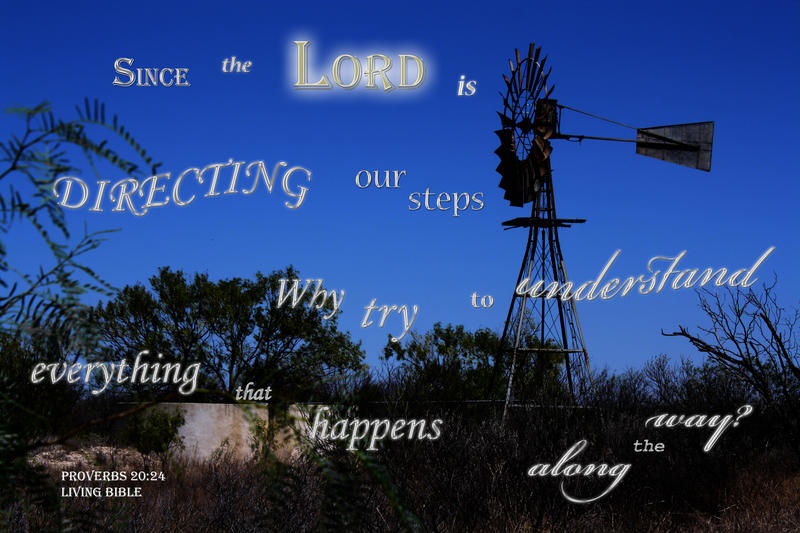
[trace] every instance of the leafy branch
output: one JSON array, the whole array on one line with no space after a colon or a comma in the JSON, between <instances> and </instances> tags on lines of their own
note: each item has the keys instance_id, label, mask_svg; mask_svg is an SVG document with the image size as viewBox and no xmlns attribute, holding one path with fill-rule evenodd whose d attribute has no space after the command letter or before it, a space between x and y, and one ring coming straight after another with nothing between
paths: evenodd
<instances>
[{"instance_id":1,"label":"leafy branch","mask_svg":"<svg viewBox=\"0 0 800 533\"><path fill-rule=\"evenodd\" d=\"M31 108L17 107L7 111L23 118L25 126L22 135L12 134L10 139L0 143L0 180L10 179L16 175L26 178L27 184L23 191L11 184L6 195L0 195L0 232L8 234L14 221L20 219L30 222L55 259L55 265L48 269L41 268L36 275L24 274L10 264L5 243L0 239L0 286L7 288L6 294L0 295L0 330L12 331L21 327L28 331L75 332L85 313L79 297L87 291L112 296L115 290L90 268L78 261L83 255L99 246L107 231L89 233L84 226L84 234L77 244L67 245L70 236L62 209L52 189L53 182L59 176L78 171L68 157L68 147L78 147L98 176L95 159L103 160L131 175L139 173L139 165L121 156L109 147L109 139L92 139L86 127L95 126L106 129L127 143L154 175L159 166L119 122L117 115L113 115L110 122L106 118L105 104L86 98L82 109L76 106L77 118L70 120L57 119L47 101ZM55 238L49 230L53 226L63 238ZM11 273L16 274L20 281L11 282L8 278Z\"/></svg>"}]
</instances>

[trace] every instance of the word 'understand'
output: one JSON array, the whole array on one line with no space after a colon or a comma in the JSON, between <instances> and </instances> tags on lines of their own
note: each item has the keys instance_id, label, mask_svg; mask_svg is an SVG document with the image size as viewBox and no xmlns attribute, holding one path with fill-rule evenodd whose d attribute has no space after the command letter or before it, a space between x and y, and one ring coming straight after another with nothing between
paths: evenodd
<instances>
[{"instance_id":1,"label":"word 'understand'","mask_svg":"<svg viewBox=\"0 0 800 533\"><path fill-rule=\"evenodd\" d=\"M169 172L148 177L141 181L130 177L119 180L109 188L111 181L101 180L97 181L97 191L94 195L95 200L89 212L103 212L102 203L107 191L108 197L115 206L111 211L123 211L127 209L136 216L144 216L150 208L166 206L171 202L179 206L187 206L195 200L196 194L187 197L184 180L188 175L193 175L195 181L201 185L209 184L204 198L233 194L240 192L246 195L253 194L262 179L267 191L271 195L277 176L283 167L287 167L282 174L281 181L284 194L297 200L293 203L285 202L286 208L298 209L303 203L310 188L300 185L293 189L291 180L297 172L301 178L310 182L312 173L304 167L298 166L289 167L286 162L280 161L275 165L270 176L264 161L255 161L248 164L244 161L236 161L230 159L225 163L212 163L202 169L194 167L187 169L180 173L171 185L171 194L165 192L173 175ZM71 209L78 209L84 206L92 195L86 182L77 177L63 176L54 181L53 192L60 206ZM245 177L252 178L249 189L243 187L238 191L240 173L243 167ZM138 211L134 204L136 196L142 199L146 198L143 204L139 201ZM224 190L220 182L227 179L227 186Z\"/></svg>"},{"instance_id":2,"label":"word 'understand'","mask_svg":"<svg viewBox=\"0 0 800 533\"><path fill-rule=\"evenodd\" d=\"M351 451L356 450L356 444L369 436L369 443L366 449L371 452L376 450L376 443L388 437L393 440L398 440L405 437L409 440L437 440L441 435L442 419L435 419L430 424L430 432L427 431L428 425L427 420L411 420L399 419L393 422L387 419L354 419L350 420L342 419L331 422L323 417L330 408L326 407L319 407L316 412L310 435L312 439L349 441L347 449Z\"/></svg>"},{"instance_id":3,"label":"word 'understand'","mask_svg":"<svg viewBox=\"0 0 800 533\"><path fill-rule=\"evenodd\" d=\"M322 319L327 320L333 318L340 309L345 295L345 290L329 290L323 289L323 279L306 279L301 290L300 279L291 280L291 287L287 290L288 279L280 279L279 292L277 306L282 307L291 297L291 307L294 308L304 302L309 309L314 308L318 310L328 310L328 314L323 314ZM394 311L403 317L403 333L399 336L389 338L393 342L397 342L407 334L416 319L418 311L418 306L413 304L413 312L410 318L408 306L386 305L376 306L377 297L373 299L365 308L366 312L361 324L362 329L368 327L374 323L370 318L373 311L381 312L378 327L383 328L390 314ZM310 297L305 296L312 282L317 282L313 293L308 293Z\"/></svg>"},{"instance_id":4,"label":"word 'understand'","mask_svg":"<svg viewBox=\"0 0 800 533\"><path fill-rule=\"evenodd\" d=\"M431 192L430 188L426 188L425 192L414 192L409 195L409 211L418 211L423 207L428 211L452 211L454 217L458 217L460 213L465 211L469 208L474 211L478 211L484 209L483 192L478 192L471 194L466 192L440 193ZM372 185L376 188L398 189L401 177L406 175L406 170L391 170L378 171L360 170L355 177L355 184L360 189L366 189Z\"/></svg>"},{"instance_id":5,"label":"word 'understand'","mask_svg":"<svg viewBox=\"0 0 800 533\"><path fill-rule=\"evenodd\" d=\"M406 170L392 170L394 171L386 170L382 171L383 177L383 182L380 181L381 171L377 170L371 172L367 170L360 170L356 175L355 180L356 186L361 189L369 187L373 182L373 175L374 177L374 186L377 188L399 188L400 177L406 174ZM393 173L393 180L390 179Z\"/></svg>"},{"instance_id":6,"label":"word 'understand'","mask_svg":"<svg viewBox=\"0 0 800 533\"><path fill-rule=\"evenodd\" d=\"M649 275L640 275L636 278L630 276L622 283L619 277L610 279L600 288L604 277L622 250L617 250L611 257L596 279L587 281L573 291L574 285L570 280L562 284L555 280L545 286L545 280L539 280L531 286L529 277L522 279L516 288L516 294L522 296L527 295L531 297L559 298L564 301L574 298L577 302L583 299L593 300L599 297L604 300L611 299L619 293L624 297L637 285L639 294L647 294L653 291L657 293L661 292L673 276L671 286L673 290L698 286L703 287L716 277L714 282L715 286L750 287L758 280L753 277L758 268L776 248L770 246L754 263L750 268L744 268L728 273L728 269L722 267L717 269L707 268L701 272L698 268L682 270L678 270L677 266L686 254L685 250L674 257L654 256L647 264ZM664 272L653 267L656 261L671 261Z\"/></svg>"}]
</instances>

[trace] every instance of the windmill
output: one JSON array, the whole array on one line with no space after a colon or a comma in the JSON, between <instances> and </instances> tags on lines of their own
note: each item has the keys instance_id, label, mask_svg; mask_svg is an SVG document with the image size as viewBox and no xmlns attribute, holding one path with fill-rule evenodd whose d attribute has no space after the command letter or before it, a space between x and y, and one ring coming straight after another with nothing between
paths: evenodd
<instances>
[{"instance_id":1,"label":"windmill","mask_svg":"<svg viewBox=\"0 0 800 533\"><path fill-rule=\"evenodd\" d=\"M515 59L509 60L510 74L503 76L507 90L503 97L503 112L498 112L502 128L496 131L501 143L495 153L501 158L497 170L502 177L499 185L505 192L504 197L512 206L521 207L531 203L531 216L515 218L501 223L507 228L527 228L527 243L506 319L500 346L501 356L511 356L503 415L504 420L512 397L514 375L521 357L563 362L570 395L575 398L574 375L584 374L591 380L588 354L578 318L574 298L562 300L560 293L533 297L528 293L517 294L516 288L523 279L542 280L545 288L555 281L560 288L569 280L558 236L558 228L567 228L576 223L583 223L586 219L558 218L555 206L551 168L552 140L557 139L580 141L587 139L636 143L636 153L710 172L714 122L706 122L647 128L636 128L563 105L551 97L555 86L548 84L550 69L545 71L547 58L541 55L541 49L530 43L527 57L521 58L519 50L515 50ZM562 112L566 109L636 130L636 139L627 139L561 133Z\"/></svg>"}]
</instances>

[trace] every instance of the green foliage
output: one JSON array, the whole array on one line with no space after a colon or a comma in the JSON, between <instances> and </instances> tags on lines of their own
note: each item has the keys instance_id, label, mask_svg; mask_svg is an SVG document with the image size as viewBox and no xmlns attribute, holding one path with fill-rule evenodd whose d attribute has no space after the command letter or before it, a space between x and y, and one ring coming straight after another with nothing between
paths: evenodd
<instances>
[{"instance_id":1,"label":"green foliage","mask_svg":"<svg viewBox=\"0 0 800 533\"><path fill-rule=\"evenodd\" d=\"M295 395L310 393L322 382L336 373L361 369L364 355L359 343L352 342L349 333L338 331L337 316L325 321L321 318L328 310L305 306L311 295L310 290L304 295L303 304L278 306L279 279L300 277L292 267L265 275L259 272L254 279L235 278L212 281L207 274L196 274L190 281L183 272L164 267L149 280L151 291L141 284L125 287L116 298L95 308L92 318L103 337L103 350L110 354L132 354L144 349L164 354L164 360L199 361L204 378L209 385L230 393L237 387L251 381L264 386L278 382L282 393Z\"/></svg>"},{"instance_id":2,"label":"green foliage","mask_svg":"<svg viewBox=\"0 0 800 533\"><path fill-rule=\"evenodd\" d=\"M498 400L505 397L507 380L510 369L510 357L498 357L500 350L500 338L495 332L485 328L470 332L461 325L443 325L438 321L430 331L422 334L411 332L403 343L387 342L383 356L387 360L395 359L401 363L401 371L398 376L403 383L399 389L400 399L437 401L480 400ZM517 357L514 379L514 399L520 400L556 403L568 402L570 397L565 379L563 353L556 351L545 351L533 357L521 355ZM538 339L532 337L525 340L525 345L531 347L540 345ZM545 348L557 348L556 344L548 343Z\"/></svg>"},{"instance_id":3,"label":"green foliage","mask_svg":"<svg viewBox=\"0 0 800 533\"><path fill-rule=\"evenodd\" d=\"M68 416L81 395L79 387L64 381L54 384L47 382L34 384L30 381L31 371L36 363L41 361L44 350L39 349L20 334L12 335L0 331L0 419L4 420L6 429L25 439L52 434L64 428L62 422Z\"/></svg>"},{"instance_id":4,"label":"green foliage","mask_svg":"<svg viewBox=\"0 0 800 533\"><path fill-rule=\"evenodd\" d=\"M136 414L128 419L123 435L123 439L134 447L142 454L156 453L162 455L168 454L173 448L182 446L182 439L179 435L179 429L185 422L183 411L179 409L173 413L161 408L154 408Z\"/></svg>"},{"instance_id":5,"label":"green foliage","mask_svg":"<svg viewBox=\"0 0 800 533\"><path fill-rule=\"evenodd\" d=\"M388 342L384 349L384 359L394 358L401 362L405 378L404 394L416 399L441 400L482 399L500 396L502 384L495 374L493 362L499 349L499 338L496 333L488 329L480 329L474 332L467 331L462 325L443 325L437 322L430 331L423 334L411 333L404 343Z\"/></svg>"},{"instance_id":6,"label":"green foliage","mask_svg":"<svg viewBox=\"0 0 800 533\"><path fill-rule=\"evenodd\" d=\"M110 122L106 120L104 104L86 99L75 120L57 118L46 101L32 108L15 107L7 111L23 119L23 133L11 133L8 139L0 142L0 182L12 183L0 193L0 349L0 497L3 505L0 515L0 527L16 523L30 523L28 511L32 508L44 513L47 522L33 526L36 530L62 530L70 524L62 514L60 501L52 484L44 474L28 465L27 455L36 445L32 438L59 429L66 413L75 403L80 391L66 384L33 386L29 379L31 369L36 362L70 362L90 352L97 337L87 319L87 307L80 301L88 292L111 295L114 290L84 262L84 256L99 246L107 232L88 233L84 227L83 236L72 244L63 211L52 191L53 180L62 175L80 172L70 159L76 150L97 174L96 162L103 161L131 175L138 171L137 165L114 152L108 145L113 137L121 138L154 172L157 166L114 116ZM31 248L43 243L50 254L49 262L33 273L20 270L9 255L6 239L15 224L29 223L34 229L42 242L26 242L24 247ZM111 138L101 138L96 135L99 130L111 132ZM7 509L16 509L16 516L5 515Z\"/></svg>"},{"instance_id":7,"label":"green foliage","mask_svg":"<svg viewBox=\"0 0 800 533\"><path fill-rule=\"evenodd\" d=\"M68 121L55 117L48 103L44 102L32 108L13 108L7 111L24 118L25 128L21 135L12 134L9 140L0 143L0 181L17 176L25 178L22 187L10 185L6 193L0 195L0 232L8 234L14 221L25 220L33 226L52 254L55 263L34 273L20 272L9 260L5 243L0 240L0 286L8 290L0 298L0 329L10 332L22 327L26 332L54 337L67 349L78 349L91 340L92 334L86 327L80 297L88 291L109 295L114 289L79 259L103 242L106 232L85 233L75 245L68 245L70 236L62 209L53 193L52 187L54 178L80 170L69 161L70 147L79 149L96 173L95 160L103 160L130 174L136 174L139 166L108 148L109 138L99 140L90 136L86 128L106 129L125 140L154 172L158 166L119 123L115 114L111 122L106 121L104 104L86 99L83 109L77 108L77 118ZM54 229L61 239L50 232Z\"/></svg>"}]
</instances>

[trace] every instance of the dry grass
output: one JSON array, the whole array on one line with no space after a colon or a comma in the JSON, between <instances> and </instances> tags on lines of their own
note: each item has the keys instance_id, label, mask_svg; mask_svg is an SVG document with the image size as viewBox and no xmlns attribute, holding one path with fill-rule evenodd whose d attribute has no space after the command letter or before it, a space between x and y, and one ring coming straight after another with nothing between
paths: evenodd
<instances>
[{"instance_id":1,"label":"dry grass","mask_svg":"<svg viewBox=\"0 0 800 533\"><path fill-rule=\"evenodd\" d=\"M546 424L529 424L515 430L486 421L450 420L448 441L394 444L377 453L376 459L385 467L402 505L419 519L421 530L449 532L640 531L783 532L800 531L800 476L794 456L777 448L756 452L748 443L721 463L702 470L711 459L697 452L698 472L685 454L674 463L667 457L635 463L634 472L609 497L587 506L569 504L558 495L557 482L547 483L522 475L534 456L541 457L549 439L533 440ZM301 455L287 464L276 461L242 461L222 452L211 461L164 461L156 456L144 457L130 449L89 445L81 450L54 448L41 451L30 460L48 470L59 487L71 485L60 482L60 471L86 469L123 470L164 468L166 480L143 483L143 498L62 498L66 517L80 530L133 532L234 531L316 531L322 529L357 531L399 531L404 529L381 476L369 471L370 465L345 452L323 463ZM24 500L5 510L11 531L43 531L55 521L33 507L26 509ZM731 476L718 476L721 468L731 471ZM552 450L561 450L561 442L554 442ZM688 471L678 472L675 465L683 465ZM564 430L552 424L555 434Z\"/></svg>"}]
</instances>

